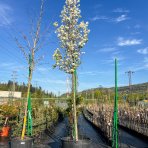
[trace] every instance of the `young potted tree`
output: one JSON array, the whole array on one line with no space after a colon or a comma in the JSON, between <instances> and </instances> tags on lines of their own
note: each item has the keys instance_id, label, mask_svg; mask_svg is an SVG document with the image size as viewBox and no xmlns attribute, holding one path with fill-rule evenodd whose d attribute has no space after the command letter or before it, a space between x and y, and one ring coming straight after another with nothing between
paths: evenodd
<instances>
[{"instance_id":1,"label":"young potted tree","mask_svg":"<svg viewBox=\"0 0 148 148\"><path fill-rule=\"evenodd\" d=\"M32 80L33 74L34 71L36 66L43 57L44 56L38 57L37 56L37 52L42 48L41 35L41 25L42 21L43 13L44 0L41 0L41 4L40 9L39 16L37 20L37 22L35 26L32 24L33 25L32 27L33 29L31 33L31 37L26 37L28 36L24 35L23 36L24 41L26 44L25 48L16 38L16 42L18 46L24 55L27 61L29 70L28 78L27 93L27 97L25 107L23 125L21 136L21 138L19 137L13 138L11 142L11 147L14 148L31 148L33 147L32 128L32 118L31 100L31 96L30 92ZM26 130L27 131L27 135L26 132ZM26 129L27 126L27 130Z\"/></svg>"},{"instance_id":2,"label":"young potted tree","mask_svg":"<svg viewBox=\"0 0 148 148\"><path fill-rule=\"evenodd\" d=\"M58 48L56 49L54 54L53 57L56 62L54 66L55 69L55 67L59 67L59 69L71 75L72 77L72 108L74 128L73 129L74 133L71 140L69 137L67 137L62 139L63 143L63 147L69 147L73 145L75 147L79 147L79 145L88 145L87 141L85 140L79 139L78 134L77 116L76 105L76 83L77 85L76 78L76 71L81 62L80 58L82 53L82 49L85 44L88 40L88 35L90 31L88 28L88 22L85 23L84 21L79 22L80 17L81 19L80 11L79 6L80 8L80 0L66 0L65 4L62 11L61 12L61 24L58 28L58 24L56 21L54 24L55 27L57 27L56 32L58 37L60 41L60 49Z\"/></svg>"}]
</instances>

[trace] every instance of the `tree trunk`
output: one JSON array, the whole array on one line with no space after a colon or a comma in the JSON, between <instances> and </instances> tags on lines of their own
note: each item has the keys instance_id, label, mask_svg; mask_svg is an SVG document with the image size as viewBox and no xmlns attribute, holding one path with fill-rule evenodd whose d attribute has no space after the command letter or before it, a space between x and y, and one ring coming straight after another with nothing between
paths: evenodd
<instances>
[{"instance_id":1,"label":"tree trunk","mask_svg":"<svg viewBox=\"0 0 148 148\"><path fill-rule=\"evenodd\" d=\"M72 92L73 96L72 94L73 98L73 111L74 125L74 140L77 141L78 141L78 132L77 119L76 103L76 77L75 73L72 73Z\"/></svg>"},{"instance_id":2,"label":"tree trunk","mask_svg":"<svg viewBox=\"0 0 148 148\"><path fill-rule=\"evenodd\" d=\"M28 101L28 100L30 93L30 89L32 77L32 72L31 70L29 77L28 78L28 82L27 95L27 100L25 108L25 112L24 119L22 133L21 138L23 141L25 134L26 129L27 115Z\"/></svg>"}]
</instances>

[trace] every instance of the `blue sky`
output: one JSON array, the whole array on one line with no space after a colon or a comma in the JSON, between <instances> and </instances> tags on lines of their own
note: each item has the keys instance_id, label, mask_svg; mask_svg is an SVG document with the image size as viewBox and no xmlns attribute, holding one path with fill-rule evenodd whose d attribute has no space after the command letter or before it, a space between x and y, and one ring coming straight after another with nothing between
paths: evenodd
<instances>
[{"instance_id":1,"label":"blue sky","mask_svg":"<svg viewBox=\"0 0 148 148\"><path fill-rule=\"evenodd\" d=\"M83 49L85 53L82 58L82 65L78 68L79 86L79 91L86 89L98 87L101 85L104 87L109 87L114 86L114 57L118 58L118 68L119 86L128 85L128 78L125 72L131 70L135 72L132 80L134 84L138 83L147 82L148 68L148 21L147 16L148 12L147 8L148 4L147 0L138 1L140 0L116 0L112 1L106 0L80 0L82 14L81 12L84 21L89 21L89 28L91 31L89 35L89 41ZM14 39L15 36L23 43L21 36L22 33L28 35L31 29L30 24L31 20L37 18L40 6L40 0L27 0L23 1L17 0L0 0L0 82L5 82L11 78L12 72L13 70L17 71L17 81L20 83L27 82L27 64L21 52L18 48ZM42 23L42 32L49 25L49 31L44 38L47 40L43 48L39 51L38 55L44 55L44 60L37 66L33 76L32 84L35 85L36 81L39 86L46 90L52 91L56 93L61 92L61 93L66 92L66 80L68 76L63 72L59 71L58 69L54 70L52 68L53 62L52 55L55 49L59 47L58 40L55 33L55 29L52 24L56 21L60 22L59 16L65 0L46 0L44 11L44 15Z\"/></svg>"}]
</instances>

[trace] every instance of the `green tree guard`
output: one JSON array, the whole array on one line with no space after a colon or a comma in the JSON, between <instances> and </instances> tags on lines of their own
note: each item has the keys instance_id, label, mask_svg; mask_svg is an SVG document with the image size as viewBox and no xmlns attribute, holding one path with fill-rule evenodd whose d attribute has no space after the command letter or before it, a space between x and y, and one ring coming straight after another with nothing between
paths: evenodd
<instances>
[{"instance_id":1,"label":"green tree guard","mask_svg":"<svg viewBox=\"0 0 148 148\"><path fill-rule=\"evenodd\" d=\"M31 93L29 92L28 104L27 109L28 109L27 112L27 134L28 136L32 136L32 112L31 99ZM30 54L29 56L29 77L30 77L32 65L32 58Z\"/></svg>"},{"instance_id":2,"label":"green tree guard","mask_svg":"<svg viewBox=\"0 0 148 148\"><path fill-rule=\"evenodd\" d=\"M118 148L118 95L117 80L117 59L115 59L115 93L114 106L113 121L113 129L112 132L113 130L112 135L112 148Z\"/></svg>"},{"instance_id":3,"label":"green tree guard","mask_svg":"<svg viewBox=\"0 0 148 148\"><path fill-rule=\"evenodd\" d=\"M27 120L27 134L28 136L32 136L32 111L31 100L31 96L29 93L28 103L28 107Z\"/></svg>"},{"instance_id":4,"label":"green tree guard","mask_svg":"<svg viewBox=\"0 0 148 148\"><path fill-rule=\"evenodd\" d=\"M74 95L73 93L74 97L75 101L76 101L77 87L77 73L75 68L74 75L74 93L73 91ZM76 140L76 130L74 129L78 128L74 126L77 126L77 123L74 123L73 128L73 135ZM76 102L73 104L75 104L73 109L77 110L76 109ZM74 115L75 118L77 118L77 115ZM76 111L72 112L75 114ZM74 122L78 120L76 119L75 119Z\"/></svg>"}]
</instances>

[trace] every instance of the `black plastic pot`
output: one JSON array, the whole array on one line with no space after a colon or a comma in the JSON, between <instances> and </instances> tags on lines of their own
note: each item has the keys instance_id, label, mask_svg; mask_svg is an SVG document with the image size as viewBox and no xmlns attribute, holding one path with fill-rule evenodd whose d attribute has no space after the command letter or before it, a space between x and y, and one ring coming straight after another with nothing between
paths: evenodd
<instances>
[{"instance_id":1,"label":"black plastic pot","mask_svg":"<svg viewBox=\"0 0 148 148\"><path fill-rule=\"evenodd\" d=\"M0 148L10 148L10 142L9 138L5 137L0 137Z\"/></svg>"},{"instance_id":2,"label":"black plastic pot","mask_svg":"<svg viewBox=\"0 0 148 148\"><path fill-rule=\"evenodd\" d=\"M82 140L82 138L77 141L74 141L69 138L71 137L64 137L60 140L62 140L62 148L92 148L91 144L91 140L88 138L83 138Z\"/></svg>"},{"instance_id":3,"label":"black plastic pot","mask_svg":"<svg viewBox=\"0 0 148 148\"><path fill-rule=\"evenodd\" d=\"M33 148L33 138L30 138L28 137L23 140L19 139L20 138L15 138L11 140L11 148Z\"/></svg>"}]
</instances>

